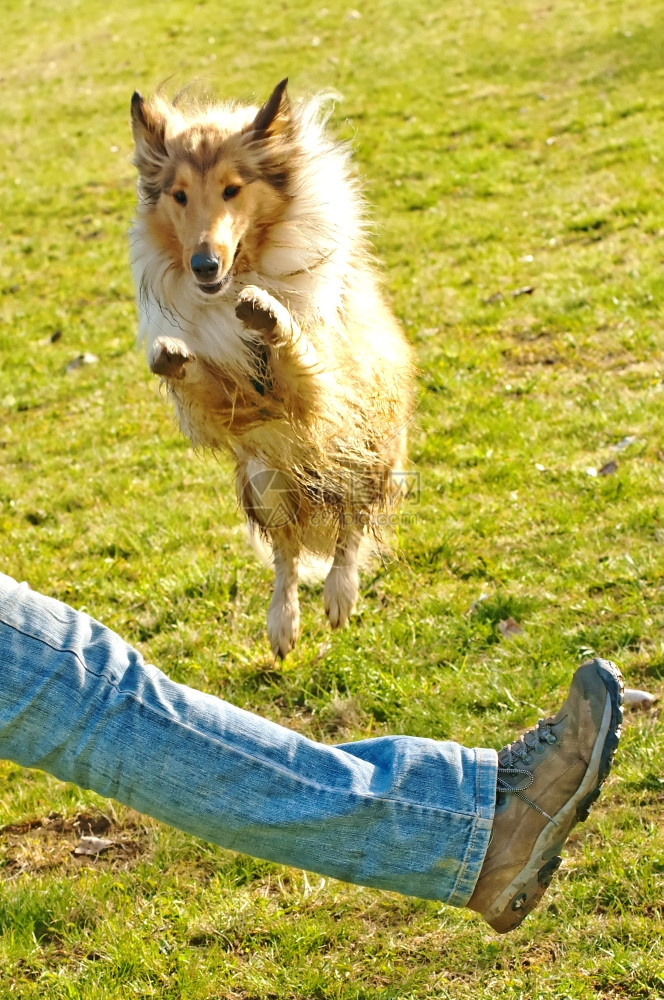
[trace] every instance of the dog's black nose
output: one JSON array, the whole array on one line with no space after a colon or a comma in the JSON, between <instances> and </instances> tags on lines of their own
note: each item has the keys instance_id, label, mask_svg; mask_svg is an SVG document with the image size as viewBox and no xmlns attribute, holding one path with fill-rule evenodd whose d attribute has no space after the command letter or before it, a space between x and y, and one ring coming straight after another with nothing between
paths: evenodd
<instances>
[{"instance_id":1,"label":"dog's black nose","mask_svg":"<svg viewBox=\"0 0 664 1000\"><path fill-rule=\"evenodd\" d=\"M219 268L219 259L210 254L202 253L196 253L191 258L190 262L191 268L196 277L201 280L208 281L215 277Z\"/></svg>"}]
</instances>

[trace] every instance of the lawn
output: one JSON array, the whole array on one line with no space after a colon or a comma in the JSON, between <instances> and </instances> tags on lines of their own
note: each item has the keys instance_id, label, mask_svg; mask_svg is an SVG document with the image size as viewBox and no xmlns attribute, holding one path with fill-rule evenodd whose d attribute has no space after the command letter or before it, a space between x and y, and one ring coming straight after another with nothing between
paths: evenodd
<instances>
[{"instance_id":1,"label":"lawn","mask_svg":"<svg viewBox=\"0 0 664 1000\"><path fill-rule=\"evenodd\" d=\"M663 358L664 28L656 0L515 0L514 4L373 0L357 7L165 0L135 4L6 0L3 22L2 210L0 275L0 568L108 623L171 675L320 739L336 742L396 731L497 748L561 700L575 666L596 653L618 661L630 686L661 694L664 671L664 362ZM293 97L331 89L340 93L329 127L354 145L388 295L418 353L419 406L409 440L420 492L404 506L387 555L365 573L358 610L346 631L329 633L318 590L303 593L303 639L284 663L274 664L264 632L271 573L252 558L224 459L195 454L178 432L163 394L135 345L136 319L126 240L135 202L128 109L132 91L201 80L222 95L260 100L288 73ZM515 934L499 939L475 914L343 884L225 852L40 773L0 762L0 998L324 1000L572 1000L663 997L664 738L657 710L628 713L616 768L588 822L573 835L561 873L542 905ZM93 831L114 842L99 859L72 854L82 833ZM85 353L97 361L71 367Z\"/></svg>"}]
</instances>

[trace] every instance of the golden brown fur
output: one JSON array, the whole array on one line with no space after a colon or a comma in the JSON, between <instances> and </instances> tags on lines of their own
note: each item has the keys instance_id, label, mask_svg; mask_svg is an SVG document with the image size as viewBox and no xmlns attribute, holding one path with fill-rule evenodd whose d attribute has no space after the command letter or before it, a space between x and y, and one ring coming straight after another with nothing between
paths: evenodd
<instances>
[{"instance_id":1,"label":"golden brown fur","mask_svg":"<svg viewBox=\"0 0 664 1000\"><path fill-rule=\"evenodd\" d=\"M345 623L357 598L357 550L362 536L391 499L393 476L405 460L405 429L411 410L412 357L408 344L380 294L366 239L361 202L345 149L328 138L320 122L320 100L290 106L283 80L261 108L232 104L182 107L157 96L148 101L134 94L132 120L139 174L137 219L132 232L132 265L139 293L140 329L151 369L165 380L182 430L196 446L230 450L236 462L238 495L251 524L270 538L277 580L268 616L268 634L275 654L285 656L298 634L297 563L301 550L334 557L324 590L326 611L333 628Z\"/></svg>"}]
</instances>

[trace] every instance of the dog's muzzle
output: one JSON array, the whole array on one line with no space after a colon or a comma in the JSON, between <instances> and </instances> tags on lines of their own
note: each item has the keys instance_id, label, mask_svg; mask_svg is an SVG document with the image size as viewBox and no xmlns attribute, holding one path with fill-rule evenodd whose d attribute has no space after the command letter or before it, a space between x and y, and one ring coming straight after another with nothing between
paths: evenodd
<instances>
[{"instance_id":1,"label":"dog's muzzle","mask_svg":"<svg viewBox=\"0 0 664 1000\"><path fill-rule=\"evenodd\" d=\"M218 281L211 283L206 283L198 282L197 285L198 289L208 295L213 295L220 292L229 285L233 277L232 272L229 271L225 276Z\"/></svg>"},{"instance_id":2,"label":"dog's muzzle","mask_svg":"<svg viewBox=\"0 0 664 1000\"><path fill-rule=\"evenodd\" d=\"M190 263L191 269L197 281L198 287L204 294L213 295L219 293L228 285L233 275L230 270L220 278L218 278L220 262L218 257L210 253L194 253L191 258Z\"/></svg>"}]
</instances>

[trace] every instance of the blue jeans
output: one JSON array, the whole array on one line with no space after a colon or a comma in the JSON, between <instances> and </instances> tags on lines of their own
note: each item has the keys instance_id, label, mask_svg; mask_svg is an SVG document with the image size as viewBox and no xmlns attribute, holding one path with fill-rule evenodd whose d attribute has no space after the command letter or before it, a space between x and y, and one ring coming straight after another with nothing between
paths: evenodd
<instances>
[{"instance_id":1,"label":"blue jeans","mask_svg":"<svg viewBox=\"0 0 664 1000\"><path fill-rule=\"evenodd\" d=\"M335 746L323 745L195 689L174 683L116 635L93 619L0 574L0 756L93 790L223 847L356 883L463 906L472 894L488 846L496 798L497 756L493 750L464 748L455 743L403 736L389 736Z\"/></svg>"}]
</instances>

